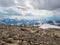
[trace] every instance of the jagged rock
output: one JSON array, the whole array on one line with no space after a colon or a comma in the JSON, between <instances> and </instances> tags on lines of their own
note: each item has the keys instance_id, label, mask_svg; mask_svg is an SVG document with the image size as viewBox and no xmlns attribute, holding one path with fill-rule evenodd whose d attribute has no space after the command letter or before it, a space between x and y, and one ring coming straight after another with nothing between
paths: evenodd
<instances>
[{"instance_id":1,"label":"jagged rock","mask_svg":"<svg viewBox=\"0 0 60 45\"><path fill-rule=\"evenodd\" d=\"M7 45L19 45L15 43L16 44L11 43L13 44L8 43Z\"/></svg>"},{"instance_id":2,"label":"jagged rock","mask_svg":"<svg viewBox=\"0 0 60 45\"><path fill-rule=\"evenodd\" d=\"M1 40L0 41L0 45L7 45L6 42L5 42Z\"/></svg>"},{"instance_id":3,"label":"jagged rock","mask_svg":"<svg viewBox=\"0 0 60 45\"><path fill-rule=\"evenodd\" d=\"M22 40L18 40L17 39L16 44L21 45L23 41Z\"/></svg>"},{"instance_id":4,"label":"jagged rock","mask_svg":"<svg viewBox=\"0 0 60 45\"><path fill-rule=\"evenodd\" d=\"M29 42L25 41L24 42L23 40L22 45L30 45Z\"/></svg>"},{"instance_id":5,"label":"jagged rock","mask_svg":"<svg viewBox=\"0 0 60 45\"><path fill-rule=\"evenodd\" d=\"M14 42L13 38L8 38L3 40L7 43L14 43Z\"/></svg>"}]
</instances>

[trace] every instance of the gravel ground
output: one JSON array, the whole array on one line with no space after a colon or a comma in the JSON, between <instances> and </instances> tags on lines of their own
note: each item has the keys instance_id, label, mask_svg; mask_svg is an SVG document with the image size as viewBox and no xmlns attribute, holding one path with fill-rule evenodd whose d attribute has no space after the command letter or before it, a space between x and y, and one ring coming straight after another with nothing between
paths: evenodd
<instances>
[{"instance_id":1,"label":"gravel ground","mask_svg":"<svg viewBox=\"0 0 60 45\"><path fill-rule=\"evenodd\" d=\"M35 27L26 27L13 25L8 25L0 24L0 45L60 45L60 29L43 29Z\"/></svg>"}]
</instances>

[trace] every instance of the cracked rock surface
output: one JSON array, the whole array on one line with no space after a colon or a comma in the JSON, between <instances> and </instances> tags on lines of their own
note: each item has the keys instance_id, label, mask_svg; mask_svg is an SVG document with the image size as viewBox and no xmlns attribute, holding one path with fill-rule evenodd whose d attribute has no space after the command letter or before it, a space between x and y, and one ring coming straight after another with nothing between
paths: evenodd
<instances>
[{"instance_id":1,"label":"cracked rock surface","mask_svg":"<svg viewBox=\"0 0 60 45\"><path fill-rule=\"evenodd\" d=\"M8 25L0 24L0 45L60 45L60 29L42 29L35 27L26 27L13 25Z\"/></svg>"}]
</instances>

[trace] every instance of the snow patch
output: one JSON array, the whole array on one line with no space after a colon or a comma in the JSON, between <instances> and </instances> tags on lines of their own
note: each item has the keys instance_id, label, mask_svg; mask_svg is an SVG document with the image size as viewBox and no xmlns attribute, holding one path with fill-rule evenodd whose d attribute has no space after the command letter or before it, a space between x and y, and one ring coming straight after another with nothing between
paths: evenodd
<instances>
[{"instance_id":1,"label":"snow patch","mask_svg":"<svg viewBox=\"0 0 60 45\"><path fill-rule=\"evenodd\" d=\"M46 29L53 28L60 29L60 26L57 26L49 24L42 24L42 26L41 24L39 28Z\"/></svg>"}]
</instances>

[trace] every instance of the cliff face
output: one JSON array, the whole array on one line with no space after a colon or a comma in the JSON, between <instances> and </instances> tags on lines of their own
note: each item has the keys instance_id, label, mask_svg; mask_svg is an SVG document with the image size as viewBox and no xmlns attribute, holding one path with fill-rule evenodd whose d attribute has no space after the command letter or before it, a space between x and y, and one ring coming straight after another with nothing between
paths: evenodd
<instances>
[{"instance_id":1,"label":"cliff face","mask_svg":"<svg viewBox=\"0 0 60 45\"><path fill-rule=\"evenodd\" d=\"M13 25L2 25L4 24L0 25L0 45L60 45L60 29L43 29L35 27L25 27Z\"/></svg>"}]
</instances>

